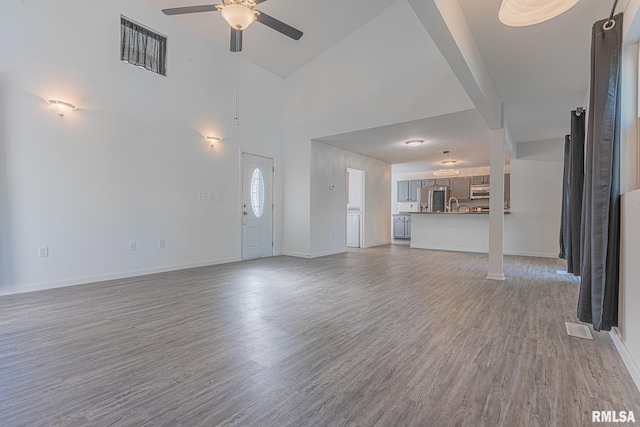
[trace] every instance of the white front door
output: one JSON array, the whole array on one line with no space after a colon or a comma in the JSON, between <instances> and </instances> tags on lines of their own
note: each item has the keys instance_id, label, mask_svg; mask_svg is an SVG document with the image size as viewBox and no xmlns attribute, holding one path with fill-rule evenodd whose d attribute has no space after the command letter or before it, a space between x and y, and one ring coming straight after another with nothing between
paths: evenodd
<instances>
[{"instance_id":1,"label":"white front door","mask_svg":"<svg viewBox=\"0 0 640 427\"><path fill-rule=\"evenodd\" d=\"M273 160L269 158L243 153L243 230L242 259L248 259L273 256L273 227L272 223L273 211Z\"/></svg>"}]
</instances>

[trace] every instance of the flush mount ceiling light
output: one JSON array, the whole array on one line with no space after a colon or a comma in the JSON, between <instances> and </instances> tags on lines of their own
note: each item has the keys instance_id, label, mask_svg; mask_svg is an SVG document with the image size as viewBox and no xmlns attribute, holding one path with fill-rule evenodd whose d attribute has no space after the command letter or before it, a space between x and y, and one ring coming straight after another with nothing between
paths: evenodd
<instances>
[{"instance_id":1,"label":"flush mount ceiling light","mask_svg":"<svg viewBox=\"0 0 640 427\"><path fill-rule=\"evenodd\" d=\"M219 143L221 139L218 137L208 136L205 138L209 144L210 147L213 147Z\"/></svg>"},{"instance_id":2,"label":"flush mount ceiling light","mask_svg":"<svg viewBox=\"0 0 640 427\"><path fill-rule=\"evenodd\" d=\"M64 116L64 114L71 112L78 108L74 105L65 101L55 100L47 100L54 112L60 116Z\"/></svg>"},{"instance_id":3,"label":"flush mount ceiling light","mask_svg":"<svg viewBox=\"0 0 640 427\"><path fill-rule=\"evenodd\" d=\"M555 17L563 13L576 4L580 0L503 0L498 15L499 19L503 24L516 27L532 25L546 21Z\"/></svg>"},{"instance_id":4,"label":"flush mount ceiling light","mask_svg":"<svg viewBox=\"0 0 640 427\"><path fill-rule=\"evenodd\" d=\"M415 139L417 140L410 140L405 142L406 145L410 147L416 147L422 145L424 142L424 140L419 140Z\"/></svg>"},{"instance_id":5,"label":"flush mount ceiling light","mask_svg":"<svg viewBox=\"0 0 640 427\"><path fill-rule=\"evenodd\" d=\"M461 172L454 168L445 168L439 169L433 172L433 176L453 176L457 175ZM441 163L446 166L451 166L456 165L457 161L453 159L448 159L446 158L450 151L444 151L443 153L444 159Z\"/></svg>"}]
</instances>

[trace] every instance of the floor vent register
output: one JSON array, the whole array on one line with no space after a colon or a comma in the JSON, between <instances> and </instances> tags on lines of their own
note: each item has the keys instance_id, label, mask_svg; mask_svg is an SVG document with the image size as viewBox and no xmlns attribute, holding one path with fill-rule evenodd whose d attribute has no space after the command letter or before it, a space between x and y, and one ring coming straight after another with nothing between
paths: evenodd
<instances>
[{"instance_id":1,"label":"floor vent register","mask_svg":"<svg viewBox=\"0 0 640 427\"><path fill-rule=\"evenodd\" d=\"M593 340L593 337L589 328L587 325L582 325L573 323L565 322L565 324L568 335L581 338Z\"/></svg>"}]
</instances>

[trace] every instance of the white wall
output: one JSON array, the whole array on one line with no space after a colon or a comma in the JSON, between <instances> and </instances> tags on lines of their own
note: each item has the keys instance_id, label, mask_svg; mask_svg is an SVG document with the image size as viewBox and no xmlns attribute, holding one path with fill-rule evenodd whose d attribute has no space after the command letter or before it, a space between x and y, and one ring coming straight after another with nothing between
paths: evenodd
<instances>
[{"instance_id":1,"label":"white wall","mask_svg":"<svg viewBox=\"0 0 640 427\"><path fill-rule=\"evenodd\" d=\"M316 229L323 229L322 225L315 222L317 215L312 214L314 207L308 190L313 181L318 182L312 175L316 169L311 158L311 139L466 110L474 106L406 0L398 0L383 12L285 80L285 192L285 220L284 253L302 256L339 248L328 242L315 243Z\"/></svg>"},{"instance_id":2,"label":"white wall","mask_svg":"<svg viewBox=\"0 0 640 427\"><path fill-rule=\"evenodd\" d=\"M559 237L562 196L564 141L559 139L547 141L520 143L517 148L519 157L510 161L510 182L511 214L505 217L504 232L504 251L508 254L512 254L556 258L559 253Z\"/></svg>"},{"instance_id":3,"label":"white wall","mask_svg":"<svg viewBox=\"0 0 640 427\"><path fill-rule=\"evenodd\" d=\"M625 11L624 22L625 31L622 62L621 143L621 189L623 193L621 207L621 254L619 300L619 327L614 329L611 335L637 386L640 390L640 267L638 263L640 256L640 231L638 219L640 215L640 164L638 94L638 41L640 37L640 0L630 0Z\"/></svg>"},{"instance_id":4,"label":"white wall","mask_svg":"<svg viewBox=\"0 0 640 427\"><path fill-rule=\"evenodd\" d=\"M623 344L620 348L623 357L639 389L640 387L640 335L638 331L640 323L640 311L638 307L640 300L640 266L638 262L640 251L640 209L640 190L626 192L622 197L621 212L621 254L620 277L619 335Z\"/></svg>"},{"instance_id":5,"label":"white wall","mask_svg":"<svg viewBox=\"0 0 640 427\"><path fill-rule=\"evenodd\" d=\"M312 167L311 192L311 221L314 225L311 230L311 257L346 251L346 171L348 167L362 170L364 179L364 205L362 209L363 233L364 231L363 248L390 243L390 228L391 222L389 198L391 183L391 165L377 160L336 148L314 140L311 144Z\"/></svg>"},{"instance_id":6,"label":"white wall","mask_svg":"<svg viewBox=\"0 0 640 427\"><path fill-rule=\"evenodd\" d=\"M246 61L241 61L241 127L235 127L235 59L232 54L189 32L158 11L152 11L123 0L104 2L34 0L27 2L1 2L0 11L0 87L0 243L0 294L240 259L241 240L240 201L240 153L243 149L274 157L277 168L282 162L284 81ZM120 13L168 36L168 78L119 61L119 29ZM282 173L276 170L276 251L280 251L282 238ZM54 97L76 103L80 109L62 118L55 115L44 100ZM213 149L208 147L202 137L208 135L223 137L223 142ZM49 246L49 257L38 258L38 246ZM128 251L128 241L137 241L137 251ZM215 200L199 201L199 193L204 193ZM159 238L167 241L164 249L156 248Z\"/></svg>"}]
</instances>

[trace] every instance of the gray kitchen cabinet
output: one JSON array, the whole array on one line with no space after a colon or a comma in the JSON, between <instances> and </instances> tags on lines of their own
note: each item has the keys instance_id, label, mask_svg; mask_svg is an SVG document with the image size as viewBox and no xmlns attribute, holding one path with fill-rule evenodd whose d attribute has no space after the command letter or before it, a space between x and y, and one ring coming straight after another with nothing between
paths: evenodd
<instances>
[{"instance_id":1,"label":"gray kitchen cabinet","mask_svg":"<svg viewBox=\"0 0 640 427\"><path fill-rule=\"evenodd\" d=\"M455 178L451 180L451 189L449 195L458 199L458 201L466 201L470 200L470 180L467 176L463 178Z\"/></svg>"},{"instance_id":2,"label":"gray kitchen cabinet","mask_svg":"<svg viewBox=\"0 0 640 427\"><path fill-rule=\"evenodd\" d=\"M393 214L393 239L409 239L411 236L411 215L403 215Z\"/></svg>"},{"instance_id":3,"label":"gray kitchen cabinet","mask_svg":"<svg viewBox=\"0 0 640 427\"><path fill-rule=\"evenodd\" d=\"M400 202L405 202L409 201L409 181L398 181L397 184L397 201Z\"/></svg>"},{"instance_id":4,"label":"gray kitchen cabinet","mask_svg":"<svg viewBox=\"0 0 640 427\"><path fill-rule=\"evenodd\" d=\"M421 180L413 180L409 181L409 200L412 201L417 201L417 193L419 188L420 190L421 186Z\"/></svg>"},{"instance_id":5,"label":"gray kitchen cabinet","mask_svg":"<svg viewBox=\"0 0 640 427\"><path fill-rule=\"evenodd\" d=\"M475 176L471 177L471 185L483 185L490 184L490 176L488 175L485 175L481 176Z\"/></svg>"},{"instance_id":6,"label":"gray kitchen cabinet","mask_svg":"<svg viewBox=\"0 0 640 427\"><path fill-rule=\"evenodd\" d=\"M421 180L413 180L409 181L397 181L397 202L413 202L417 201L417 192L420 187L421 189Z\"/></svg>"},{"instance_id":7,"label":"gray kitchen cabinet","mask_svg":"<svg viewBox=\"0 0 640 427\"><path fill-rule=\"evenodd\" d=\"M436 184L436 180L434 179L423 179L421 184L422 188L429 187L434 187Z\"/></svg>"},{"instance_id":8,"label":"gray kitchen cabinet","mask_svg":"<svg viewBox=\"0 0 640 427\"><path fill-rule=\"evenodd\" d=\"M451 185L451 179L449 178L441 178L436 180L436 186L441 187L450 187Z\"/></svg>"}]
</instances>

